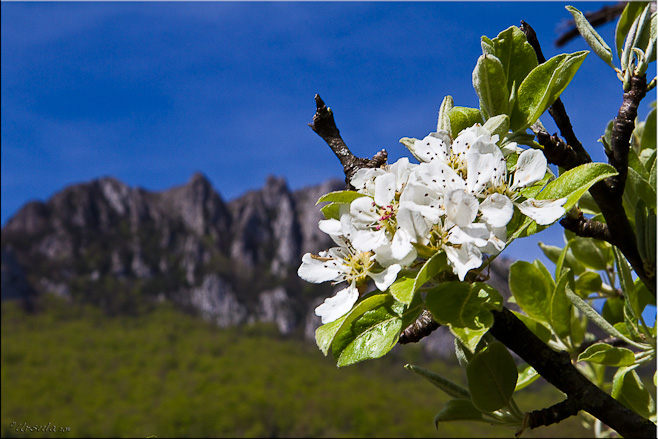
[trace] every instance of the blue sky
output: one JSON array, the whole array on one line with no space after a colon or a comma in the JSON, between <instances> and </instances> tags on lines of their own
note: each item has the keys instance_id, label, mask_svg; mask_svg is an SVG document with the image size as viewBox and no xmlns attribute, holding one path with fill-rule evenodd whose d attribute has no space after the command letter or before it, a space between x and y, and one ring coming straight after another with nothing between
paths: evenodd
<instances>
[{"instance_id":1,"label":"blue sky","mask_svg":"<svg viewBox=\"0 0 658 439\"><path fill-rule=\"evenodd\" d=\"M445 95L452 94L456 105L478 107L470 76L480 53L480 36L495 37L499 32L524 20L535 28L547 57L588 48L580 38L559 50L552 44L569 15L563 6L571 4L586 12L614 2L197 2L85 2L41 3L1 2L1 154L1 219L3 224L29 200L45 200L68 185L113 175L127 184L157 191L185 183L196 170L205 174L226 201L262 185L268 175L284 176L293 190L334 177L342 178L342 167L322 140L308 126L315 111L314 95L318 93L333 110L342 135L355 154L368 157L385 147L392 162L408 153L398 141L401 137L423 137L435 128L438 108ZM591 53L563 96L576 132L596 161L605 161L597 140L621 103L621 87L613 71ZM535 242L562 244L562 230L557 226L531 239L514 242L507 252L510 257L532 259L542 256ZM598 29L612 47L614 23ZM548 116L541 119L551 132L556 130ZM639 110L643 118L648 111L648 101Z\"/></svg>"}]
</instances>

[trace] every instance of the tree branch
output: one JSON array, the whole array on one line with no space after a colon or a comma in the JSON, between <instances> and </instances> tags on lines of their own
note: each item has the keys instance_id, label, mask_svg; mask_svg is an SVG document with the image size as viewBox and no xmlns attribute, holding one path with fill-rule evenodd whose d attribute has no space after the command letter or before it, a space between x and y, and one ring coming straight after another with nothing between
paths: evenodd
<instances>
[{"instance_id":1,"label":"tree branch","mask_svg":"<svg viewBox=\"0 0 658 439\"><path fill-rule=\"evenodd\" d=\"M614 240L607 225L598 221L585 218L582 213L579 213L577 218L573 218L568 215L559 222L564 228L573 232L577 235L583 237L587 237L610 242Z\"/></svg>"},{"instance_id":2,"label":"tree branch","mask_svg":"<svg viewBox=\"0 0 658 439\"><path fill-rule=\"evenodd\" d=\"M441 325L434 320L429 310L424 310L422 314L417 319L417 320L401 332L398 343L403 344L414 343L419 342L422 338L426 337L439 328Z\"/></svg>"},{"instance_id":3,"label":"tree branch","mask_svg":"<svg viewBox=\"0 0 658 439\"><path fill-rule=\"evenodd\" d=\"M379 152L371 159L360 158L354 155L349 149L343 140L335 123L333 113L325 104L317 93L315 96L317 110L313 118L313 122L309 125L319 136L323 138L338 158L343 167L347 186L353 189L350 182L351 178L358 169L366 167L374 168L379 167L385 164L387 160L387 153L384 149Z\"/></svg>"}]
</instances>

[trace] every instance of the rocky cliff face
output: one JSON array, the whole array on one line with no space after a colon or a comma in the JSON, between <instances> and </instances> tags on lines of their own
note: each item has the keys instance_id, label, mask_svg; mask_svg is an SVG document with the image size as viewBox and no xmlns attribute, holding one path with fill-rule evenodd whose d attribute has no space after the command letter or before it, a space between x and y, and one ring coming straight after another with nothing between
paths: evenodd
<instances>
[{"instance_id":1,"label":"rocky cliff face","mask_svg":"<svg viewBox=\"0 0 658 439\"><path fill-rule=\"evenodd\" d=\"M21 299L30 305L38 295L52 293L76 301L96 304L110 313L131 313L157 302L166 300L193 311L222 327L253 322L271 322L284 334L297 331L312 339L319 322L312 310L333 291L331 285L312 285L300 280L295 273L305 252L317 252L334 244L316 225L322 216L315 202L322 194L344 188L344 183L338 180L292 192L283 179L270 177L262 189L252 191L226 203L202 174L195 174L186 184L161 192L151 192L138 188L132 188L113 178L104 178L66 188L45 202L33 202L25 205L2 229L2 298ZM506 267L504 263L492 266L491 280L496 287L506 288Z\"/></svg>"}]
</instances>

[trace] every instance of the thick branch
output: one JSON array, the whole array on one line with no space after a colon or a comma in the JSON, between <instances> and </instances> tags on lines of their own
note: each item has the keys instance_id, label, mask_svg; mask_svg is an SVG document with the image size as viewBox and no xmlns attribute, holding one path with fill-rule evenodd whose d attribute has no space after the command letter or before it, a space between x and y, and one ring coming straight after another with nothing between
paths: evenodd
<instances>
[{"instance_id":1,"label":"thick branch","mask_svg":"<svg viewBox=\"0 0 658 439\"><path fill-rule=\"evenodd\" d=\"M323 138L338 158L342 165L346 178L346 185L351 188L350 180L356 171L361 168L368 167L375 168L384 165L387 160L387 152L384 150L379 151L371 160L354 156L343 140L335 123L333 113L330 108L327 107L318 94L316 94L315 98L317 110L313 118L313 123L309 125L319 136Z\"/></svg>"},{"instance_id":2,"label":"thick branch","mask_svg":"<svg viewBox=\"0 0 658 439\"><path fill-rule=\"evenodd\" d=\"M656 437L656 425L632 411L603 391L583 376L571 362L569 355L565 352L556 352L542 342L508 309L504 308L500 311L492 311L494 318L494 326L489 330L491 334L531 365L541 376L554 386L567 395L569 402L566 413L572 413L576 409L587 411L602 422L615 430L624 437Z\"/></svg>"}]
</instances>

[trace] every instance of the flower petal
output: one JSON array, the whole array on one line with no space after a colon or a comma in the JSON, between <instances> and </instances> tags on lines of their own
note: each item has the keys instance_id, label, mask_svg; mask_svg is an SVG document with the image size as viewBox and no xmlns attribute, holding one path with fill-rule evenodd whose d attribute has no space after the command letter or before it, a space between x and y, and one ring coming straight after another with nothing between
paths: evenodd
<instances>
[{"instance_id":1,"label":"flower petal","mask_svg":"<svg viewBox=\"0 0 658 439\"><path fill-rule=\"evenodd\" d=\"M470 224L475 220L478 210L479 204L476 197L461 190L454 190L448 194L445 204L446 213L449 220L458 226L465 226Z\"/></svg>"},{"instance_id":2,"label":"flower petal","mask_svg":"<svg viewBox=\"0 0 658 439\"><path fill-rule=\"evenodd\" d=\"M479 209L482 214L482 219L488 224L493 227L499 227L506 226L512 218L514 211L514 206L510 199L505 195L494 193L486 198L480 205Z\"/></svg>"},{"instance_id":3,"label":"flower petal","mask_svg":"<svg viewBox=\"0 0 658 439\"><path fill-rule=\"evenodd\" d=\"M444 162L448 155L448 150L451 142L448 133L444 131L440 131L438 132L430 134L423 139L415 141L413 149L411 151L414 156L421 162L429 162L435 159L437 159Z\"/></svg>"},{"instance_id":4,"label":"flower petal","mask_svg":"<svg viewBox=\"0 0 658 439\"><path fill-rule=\"evenodd\" d=\"M521 153L518 160L511 189L514 190L520 188L529 186L544 178L547 166L547 159L542 151L533 149L529 149Z\"/></svg>"},{"instance_id":5,"label":"flower petal","mask_svg":"<svg viewBox=\"0 0 658 439\"><path fill-rule=\"evenodd\" d=\"M397 275L401 269L401 266L398 264L393 264L388 267L384 270L378 273L374 273L370 272L368 275L374 280L376 286L380 291L384 291L397 279Z\"/></svg>"},{"instance_id":6,"label":"flower petal","mask_svg":"<svg viewBox=\"0 0 658 439\"><path fill-rule=\"evenodd\" d=\"M322 257L314 257L309 253L305 253L302 258L302 263L298 270L299 277L309 282L318 283L337 280L343 275L345 271L340 261L333 258Z\"/></svg>"},{"instance_id":7,"label":"flower petal","mask_svg":"<svg viewBox=\"0 0 658 439\"><path fill-rule=\"evenodd\" d=\"M325 301L315 309L315 314L321 318L322 324L331 323L349 312L358 299L359 295L356 288L353 284L348 287L339 291L332 297L325 299Z\"/></svg>"},{"instance_id":8,"label":"flower petal","mask_svg":"<svg viewBox=\"0 0 658 439\"><path fill-rule=\"evenodd\" d=\"M374 199L375 203L379 206L385 206L391 203L395 197L396 187L396 176L390 173L386 173L379 176L375 179L375 188Z\"/></svg>"},{"instance_id":9,"label":"flower petal","mask_svg":"<svg viewBox=\"0 0 658 439\"><path fill-rule=\"evenodd\" d=\"M449 246L444 247L448 260L453 267L453 271L458 275L459 279L463 281L465 276L470 269L477 268L482 264L482 253L476 248L469 244L462 244L460 248Z\"/></svg>"},{"instance_id":10,"label":"flower petal","mask_svg":"<svg viewBox=\"0 0 658 439\"><path fill-rule=\"evenodd\" d=\"M567 198L562 198L555 200L543 200L529 199L521 203L515 203L515 204L523 214L529 217L541 225L547 225L552 223L559 219L565 213L565 209L562 207L566 202Z\"/></svg>"}]
</instances>

